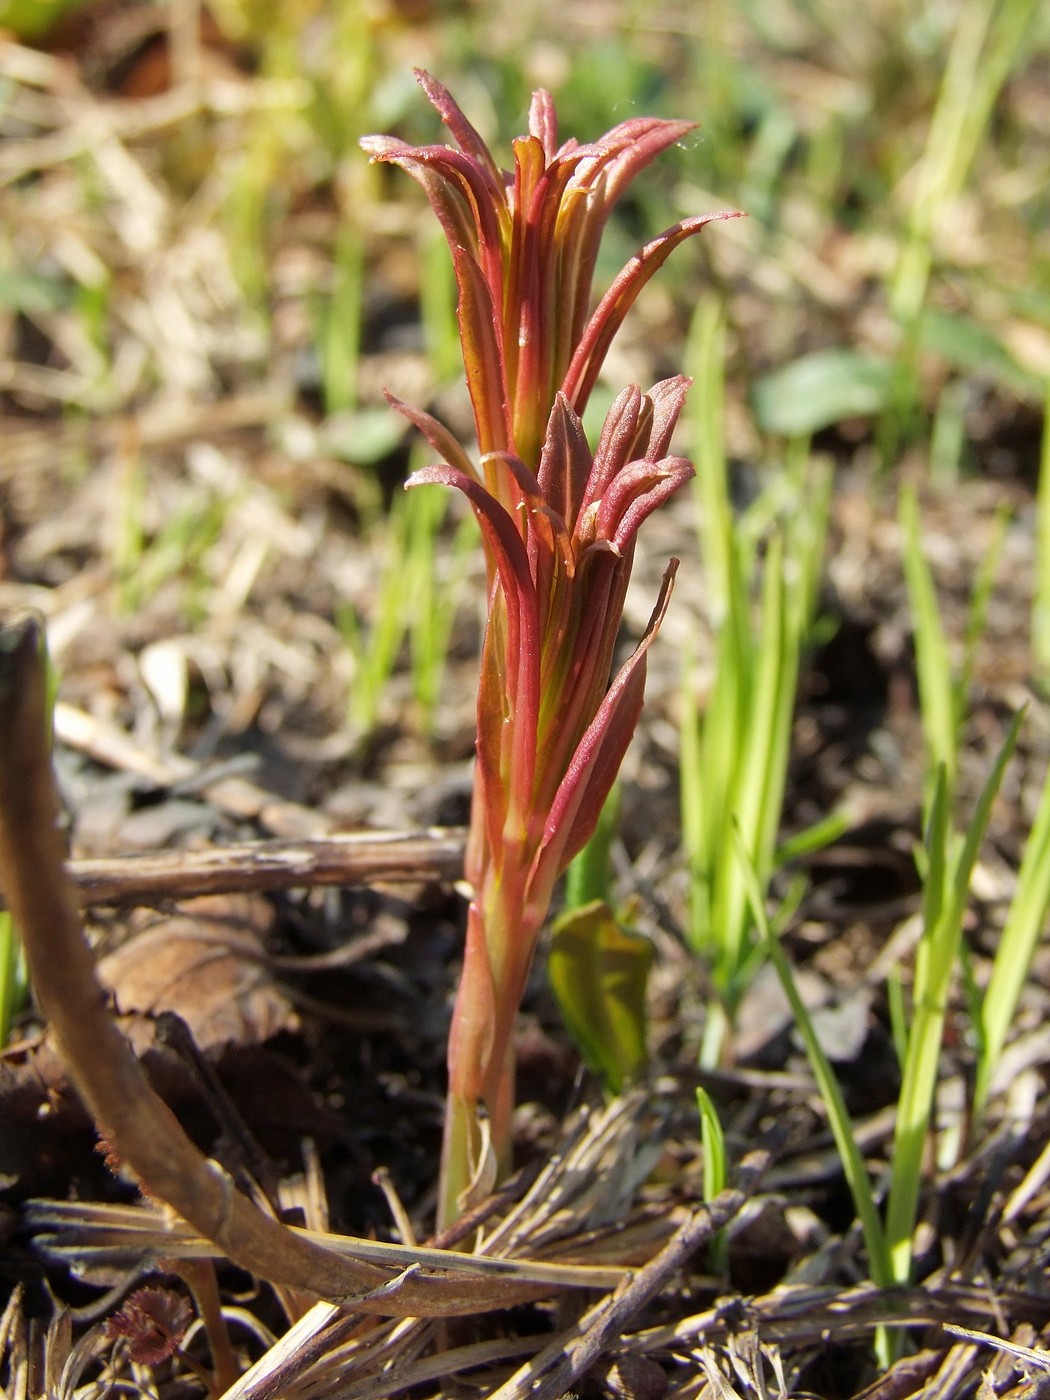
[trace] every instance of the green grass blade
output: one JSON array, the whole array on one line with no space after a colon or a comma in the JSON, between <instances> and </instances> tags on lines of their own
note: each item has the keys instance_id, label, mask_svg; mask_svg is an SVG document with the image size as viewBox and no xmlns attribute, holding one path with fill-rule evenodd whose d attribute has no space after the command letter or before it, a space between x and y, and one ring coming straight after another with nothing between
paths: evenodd
<instances>
[{"instance_id":1,"label":"green grass blade","mask_svg":"<svg viewBox=\"0 0 1050 1400\"><path fill-rule=\"evenodd\" d=\"M971 687L976 649L986 629L990 602L1010 518L1005 506L997 510L991 543L981 562L971 593L968 610L962 665L955 686L955 713L961 717L966 711Z\"/></svg>"},{"instance_id":2,"label":"green grass blade","mask_svg":"<svg viewBox=\"0 0 1050 1400\"><path fill-rule=\"evenodd\" d=\"M711 296L700 301L690 332L687 360L694 383L691 398L693 409L694 457L697 471L694 488L699 507L699 542L709 591L713 618L718 624L729 605L730 578L733 571L733 521L728 489L723 429L725 338L725 319L721 304Z\"/></svg>"},{"instance_id":3,"label":"green grass blade","mask_svg":"<svg viewBox=\"0 0 1050 1400\"><path fill-rule=\"evenodd\" d=\"M991 815L992 807L1000 789L1005 769L1014 752L1026 712L1023 708L1013 717L991 772L979 797L973 817L968 827L958 865L955 870L952 888L953 916L961 923L968 897L970 879Z\"/></svg>"},{"instance_id":4,"label":"green grass blade","mask_svg":"<svg viewBox=\"0 0 1050 1400\"><path fill-rule=\"evenodd\" d=\"M926 826L920 871L923 882L922 916L924 929L929 930L938 926L946 900L948 867L953 832L950 823L950 793L945 766L941 764L936 770Z\"/></svg>"},{"instance_id":5,"label":"green grass blade","mask_svg":"<svg viewBox=\"0 0 1050 1400\"><path fill-rule=\"evenodd\" d=\"M906 326L915 320L924 306L932 264L934 240L947 205L961 193L986 130L999 93L1016 60L1036 8L1036 0L971 0L962 7L945 67L910 214L908 237L890 289L890 303L895 316Z\"/></svg>"},{"instance_id":6,"label":"green grass blade","mask_svg":"<svg viewBox=\"0 0 1050 1400\"><path fill-rule=\"evenodd\" d=\"M887 1006L891 1035L899 1067L902 1071L906 1059L907 1049L908 1022L902 980L899 968L895 966L889 970L886 983Z\"/></svg>"},{"instance_id":7,"label":"green grass blade","mask_svg":"<svg viewBox=\"0 0 1050 1400\"><path fill-rule=\"evenodd\" d=\"M900 327L901 338L887 410L883 416L879 433L884 464L889 465L902 435L914 426L919 395L917 368L922 320L942 229L964 187L988 128L1000 91L1023 50L1025 37L1037 8L1037 0L969 0L960 7L924 152L912 182L915 191L897 264L889 289L890 308Z\"/></svg>"},{"instance_id":8,"label":"green grass blade","mask_svg":"<svg viewBox=\"0 0 1050 1400\"><path fill-rule=\"evenodd\" d=\"M331 294L321 317L320 344L325 407L328 413L352 411L356 406L364 279L364 251L362 233L353 220L344 219L335 249Z\"/></svg>"},{"instance_id":9,"label":"green grass blade","mask_svg":"<svg viewBox=\"0 0 1050 1400\"><path fill-rule=\"evenodd\" d=\"M908 487L901 492L900 521L903 534L903 557L905 576L915 631L916 658L923 729L931 772L942 764L946 770L948 791L953 790L958 758L957 745L958 716L949 655L931 574L921 548L917 500L914 489Z\"/></svg>"},{"instance_id":10,"label":"green grass blade","mask_svg":"<svg viewBox=\"0 0 1050 1400\"><path fill-rule=\"evenodd\" d=\"M8 1043L14 1014L24 998L25 984L20 944L9 912L0 910L0 1049Z\"/></svg>"},{"instance_id":11,"label":"green grass blade","mask_svg":"<svg viewBox=\"0 0 1050 1400\"><path fill-rule=\"evenodd\" d=\"M980 1121L986 1106L992 1078L1018 1004L1050 906L1050 773L1048 769L1034 822L1025 846L1015 891L1000 938L989 982L981 1003L979 1056L975 1092L975 1120Z\"/></svg>"},{"instance_id":12,"label":"green grass blade","mask_svg":"<svg viewBox=\"0 0 1050 1400\"><path fill-rule=\"evenodd\" d=\"M774 854L774 866L778 868L824 849L838 840L850 829L854 819L845 811L836 810L786 839L778 845Z\"/></svg>"},{"instance_id":13,"label":"green grass blade","mask_svg":"<svg viewBox=\"0 0 1050 1400\"><path fill-rule=\"evenodd\" d=\"M703 1087L697 1087L696 1095L700 1124L703 1159L703 1198L706 1203L713 1201L726 1186L728 1181L728 1166L724 1133L713 1100ZM721 1275L726 1272L728 1265L728 1235L723 1229L715 1235L709 1246L709 1255L713 1270Z\"/></svg>"},{"instance_id":14,"label":"green grass blade","mask_svg":"<svg viewBox=\"0 0 1050 1400\"><path fill-rule=\"evenodd\" d=\"M821 1046L808 1011L798 991L790 964L779 942L773 934L764 906L764 900L757 873L742 844L739 833L735 835L751 905L751 912L790 1005L796 1026L801 1036L828 1115L829 1123L868 1251L871 1279L880 1287L888 1286L891 1276L884 1233L867 1170L858 1146L852 1122L836 1076Z\"/></svg>"},{"instance_id":15,"label":"green grass blade","mask_svg":"<svg viewBox=\"0 0 1050 1400\"><path fill-rule=\"evenodd\" d=\"M422 250L423 276L420 283L420 308L428 361L440 384L455 382L462 372L458 322L456 316L456 288L453 265L445 238L441 230L428 230Z\"/></svg>"},{"instance_id":16,"label":"green grass blade","mask_svg":"<svg viewBox=\"0 0 1050 1400\"><path fill-rule=\"evenodd\" d=\"M886 1237L893 1281L903 1285L910 1279L912 1246L921 1179L922 1158L931 1120L951 981L958 961L962 928L972 872L1004 772L1015 747L1023 716L1016 716L983 789L962 843L955 840L948 817L949 798L945 768L938 769L927 836L929 894L924 903L924 929L915 960L912 1019L908 1034L892 1154L891 1183L886 1212Z\"/></svg>"},{"instance_id":17,"label":"green grass blade","mask_svg":"<svg viewBox=\"0 0 1050 1400\"><path fill-rule=\"evenodd\" d=\"M412 693L420 708L422 726L429 733L436 713L455 620L461 584L471 552L476 547L477 527L472 515L465 515L457 528L451 550L448 573L442 578L437 544L449 511L449 498L445 492L420 490L407 493L405 545L402 558L405 572L404 604L412 674Z\"/></svg>"},{"instance_id":18,"label":"green grass blade","mask_svg":"<svg viewBox=\"0 0 1050 1400\"><path fill-rule=\"evenodd\" d=\"M1050 686L1050 379L1048 377L1044 405L1044 419L1038 485L1036 530L1035 591L1032 620L1032 650L1036 674L1044 689Z\"/></svg>"},{"instance_id":19,"label":"green grass blade","mask_svg":"<svg viewBox=\"0 0 1050 1400\"><path fill-rule=\"evenodd\" d=\"M780 820L797 674L798 650L789 645L784 583L783 543L780 534L774 534L766 557L758 632L752 644L755 675L750 690L750 705L737 759L738 779L731 818L735 821L762 888L766 886L771 875L776 833ZM723 907L724 927L729 939L727 950L734 979L746 958L745 940L749 926L747 885L738 854L733 847L724 850L726 896Z\"/></svg>"},{"instance_id":20,"label":"green grass blade","mask_svg":"<svg viewBox=\"0 0 1050 1400\"><path fill-rule=\"evenodd\" d=\"M598 901L612 902L610 871L610 852L619 828L620 788L618 782L613 787L602 809L594 835L583 849L570 864L566 875L565 908L570 911Z\"/></svg>"}]
</instances>

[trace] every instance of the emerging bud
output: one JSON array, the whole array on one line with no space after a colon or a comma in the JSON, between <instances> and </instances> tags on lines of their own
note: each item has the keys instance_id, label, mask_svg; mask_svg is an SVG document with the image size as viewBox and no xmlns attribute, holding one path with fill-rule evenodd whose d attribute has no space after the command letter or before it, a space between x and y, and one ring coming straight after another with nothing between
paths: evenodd
<instances>
[{"instance_id":1,"label":"emerging bud","mask_svg":"<svg viewBox=\"0 0 1050 1400\"><path fill-rule=\"evenodd\" d=\"M465 956L449 1042L449 1095L442 1166L441 1218L447 1224L507 1166L513 1087L512 1028L536 944L558 878L593 833L641 712L647 652L665 614L678 561L670 561L650 622L636 650L609 682L638 528L693 474L692 464L669 449L690 381L678 375L644 393L632 385L616 398L592 453L580 419L612 339L641 289L674 248L724 213L683 220L651 241L628 263L592 311L592 282L602 232L614 205L640 170L692 128L692 124L639 117L622 123L591 144L559 143L553 101L544 91L533 95L528 133L514 141L514 170L504 173L446 89L423 72L418 79L458 146L412 146L388 137L370 136L362 143L373 159L400 165L420 182L445 232L454 260L461 341L480 454L477 465L441 424L420 410L392 401L426 437L445 463L415 472L407 486L435 483L458 488L470 502L481 528L491 587L478 697L477 769L465 875L472 889Z\"/></svg>"}]
</instances>

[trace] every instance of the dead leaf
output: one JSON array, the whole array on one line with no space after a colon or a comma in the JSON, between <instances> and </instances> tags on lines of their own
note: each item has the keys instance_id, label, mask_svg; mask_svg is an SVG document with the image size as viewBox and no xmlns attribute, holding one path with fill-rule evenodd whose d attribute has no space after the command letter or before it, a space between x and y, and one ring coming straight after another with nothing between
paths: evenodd
<instances>
[{"instance_id":1,"label":"dead leaf","mask_svg":"<svg viewBox=\"0 0 1050 1400\"><path fill-rule=\"evenodd\" d=\"M265 939L273 921L273 908L265 898L250 894L205 896L185 903L172 915L143 914L140 921L144 926L123 945L100 961L98 970L101 981L112 992L119 1013L152 1016L172 1010L184 1020L202 1051L213 1052L229 1045L257 1045L280 1032L297 1029L299 1020L269 971L265 959Z\"/></svg>"}]
</instances>

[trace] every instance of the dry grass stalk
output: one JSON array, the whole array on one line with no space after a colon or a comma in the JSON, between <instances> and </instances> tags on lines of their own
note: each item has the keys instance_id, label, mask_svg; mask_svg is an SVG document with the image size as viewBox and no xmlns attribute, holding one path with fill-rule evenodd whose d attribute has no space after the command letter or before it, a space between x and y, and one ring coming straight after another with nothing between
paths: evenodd
<instances>
[{"instance_id":1,"label":"dry grass stalk","mask_svg":"<svg viewBox=\"0 0 1050 1400\"><path fill-rule=\"evenodd\" d=\"M605 1301L606 1309L621 1295L615 1289L636 1277L620 1266L597 1268L565 1263L618 1247L626 1257L651 1257L668 1238L668 1224L646 1219L633 1226L630 1206L640 1178L650 1166L653 1131L651 1098L637 1091L593 1113L583 1109L566 1123L559 1146L523 1196L524 1179L514 1180L486 1206L506 1214L493 1228L481 1208L456 1224L462 1233L487 1229L480 1257L452 1256L463 1266L529 1278L559 1279L615 1290ZM506 1366L533 1354L544 1344L541 1338L498 1338L444 1351L433 1323L425 1319L395 1322L361 1318L351 1311L325 1304L314 1308L230 1389L222 1400L258 1400L279 1395L282 1400L308 1400L337 1394L347 1400L381 1400L408 1388L429 1385L462 1372L482 1372L492 1389L506 1379ZM31 1204L28 1215L41 1253L90 1276L93 1268L127 1268L160 1255L202 1258L215 1249L155 1206L128 1207L44 1201ZM364 1248L378 1259L429 1259L431 1252L364 1241ZM325 1246L342 1249L350 1242L325 1235ZM714 1204L717 1219L734 1204L728 1199ZM549 1258L543 1266L533 1262L540 1252Z\"/></svg>"}]
</instances>

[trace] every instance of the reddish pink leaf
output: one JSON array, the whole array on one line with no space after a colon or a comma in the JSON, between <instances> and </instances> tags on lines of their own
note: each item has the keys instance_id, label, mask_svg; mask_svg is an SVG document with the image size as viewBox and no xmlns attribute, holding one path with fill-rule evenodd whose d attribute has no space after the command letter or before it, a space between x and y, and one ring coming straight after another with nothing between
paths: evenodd
<instances>
[{"instance_id":1,"label":"reddish pink leaf","mask_svg":"<svg viewBox=\"0 0 1050 1400\"><path fill-rule=\"evenodd\" d=\"M692 463L684 457L669 457L655 463L643 460L629 464L614 480L601 500L596 523L597 537L608 539L621 551L625 550L641 524L657 507L695 474Z\"/></svg>"},{"instance_id":2,"label":"reddish pink leaf","mask_svg":"<svg viewBox=\"0 0 1050 1400\"><path fill-rule=\"evenodd\" d=\"M733 210L687 219L667 230L640 250L617 277L598 305L576 349L562 388L577 412L582 413L613 338L641 290L677 246L687 238L699 233L709 222L739 217Z\"/></svg>"},{"instance_id":3,"label":"reddish pink leaf","mask_svg":"<svg viewBox=\"0 0 1050 1400\"><path fill-rule=\"evenodd\" d=\"M388 391L384 391L388 403L422 433L444 462L460 471L465 475L477 479L477 473L468 455L449 431L436 419L424 411L407 404Z\"/></svg>"},{"instance_id":4,"label":"reddish pink leaf","mask_svg":"<svg viewBox=\"0 0 1050 1400\"><path fill-rule=\"evenodd\" d=\"M570 534L574 529L592 464L591 454L581 422L560 391L556 397L549 421L541 454L537 478L540 491L544 498L561 517Z\"/></svg>"},{"instance_id":5,"label":"reddish pink leaf","mask_svg":"<svg viewBox=\"0 0 1050 1400\"><path fill-rule=\"evenodd\" d=\"M653 406L653 418L649 429L647 446L644 455L652 462L668 455L673 433L683 408L688 391L692 384L692 379L678 375L658 382L648 391L647 398Z\"/></svg>"},{"instance_id":6,"label":"reddish pink leaf","mask_svg":"<svg viewBox=\"0 0 1050 1400\"><path fill-rule=\"evenodd\" d=\"M462 150L476 161L487 173L497 192L503 183L501 173L493 160L486 144L452 97L447 88L423 69L418 68L413 71L417 81Z\"/></svg>"},{"instance_id":7,"label":"reddish pink leaf","mask_svg":"<svg viewBox=\"0 0 1050 1400\"><path fill-rule=\"evenodd\" d=\"M533 878L552 883L593 835L602 808L615 779L637 722L643 703L646 652L661 625L670 597L679 560L672 559L665 573L658 600L638 647L618 673L575 752L548 815L542 845L535 861Z\"/></svg>"},{"instance_id":8,"label":"reddish pink leaf","mask_svg":"<svg viewBox=\"0 0 1050 1400\"><path fill-rule=\"evenodd\" d=\"M483 454L509 450L512 441L507 389L502 371L504 363L501 327L489 288L478 265L465 250L457 249L455 255L456 276L460 294L458 314L468 389L474 409L480 448Z\"/></svg>"}]
</instances>

